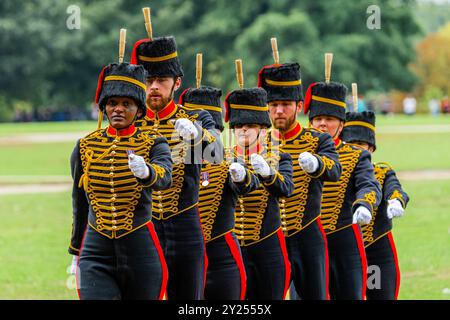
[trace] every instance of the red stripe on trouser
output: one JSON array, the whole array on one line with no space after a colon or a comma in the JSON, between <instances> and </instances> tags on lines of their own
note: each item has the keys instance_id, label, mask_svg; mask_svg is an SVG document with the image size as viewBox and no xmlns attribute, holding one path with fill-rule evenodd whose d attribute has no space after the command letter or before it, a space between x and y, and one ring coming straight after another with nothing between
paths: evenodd
<instances>
[{"instance_id":1,"label":"red stripe on trouser","mask_svg":"<svg viewBox=\"0 0 450 320\"><path fill-rule=\"evenodd\" d=\"M239 270L240 276L241 285L240 300L244 300L245 299L246 287L246 276L245 269L243 261L242 256L237 245L232 236L231 232L229 232L225 234L225 239L228 246L234 259L235 260Z\"/></svg>"},{"instance_id":2,"label":"red stripe on trouser","mask_svg":"<svg viewBox=\"0 0 450 320\"><path fill-rule=\"evenodd\" d=\"M204 232L203 233L203 229L201 226L200 211L197 204L197 207L196 205L200 226L200 227L202 234L203 239L204 257L204 268L203 277L204 275L203 282L203 292L204 292L206 285L206 279L208 264L208 260L206 248ZM204 293L202 296L204 297Z\"/></svg>"},{"instance_id":3,"label":"red stripe on trouser","mask_svg":"<svg viewBox=\"0 0 450 320\"><path fill-rule=\"evenodd\" d=\"M286 297L286 295L289 288L290 283L290 279L291 269L286 247L285 238L282 229L280 228L276 233L278 237L280 243L280 247L282 251L283 256L285 265L285 286L283 296L283 301Z\"/></svg>"},{"instance_id":4,"label":"red stripe on trouser","mask_svg":"<svg viewBox=\"0 0 450 320\"><path fill-rule=\"evenodd\" d=\"M392 252L394 256L394 260L396 271L396 286L394 300L397 300L398 298L400 283L400 271L399 266L397 253L395 245L392 234L390 231L387 235L389 240Z\"/></svg>"},{"instance_id":5,"label":"red stripe on trouser","mask_svg":"<svg viewBox=\"0 0 450 320\"><path fill-rule=\"evenodd\" d=\"M320 217L319 216L317 220L316 220L320 231L323 237L324 241L324 245L325 263L326 277L325 282L326 280L326 300L330 300L329 289L329 264L328 249L328 245L326 235L324 231L323 227L321 223Z\"/></svg>"},{"instance_id":6,"label":"red stripe on trouser","mask_svg":"<svg viewBox=\"0 0 450 320\"><path fill-rule=\"evenodd\" d=\"M154 229L154 225L150 220L150 222L146 224L150 234L155 246L161 263L162 271L162 279L160 293L158 299L162 300L166 291L168 279L168 269L167 264L164 257L161 245L160 244L159 239Z\"/></svg>"},{"instance_id":7,"label":"red stripe on trouser","mask_svg":"<svg viewBox=\"0 0 450 320\"><path fill-rule=\"evenodd\" d=\"M78 280L80 276L78 273L79 267L79 260L81 256L81 252L84 245L84 242L89 225L87 225L84 232L80 248L80 252L78 256L77 255L77 260L75 274L75 279L77 291L77 293L79 300L81 300L80 287L80 283L79 285Z\"/></svg>"},{"instance_id":8,"label":"red stripe on trouser","mask_svg":"<svg viewBox=\"0 0 450 320\"><path fill-rule=\"evenodd\" d=\"M357 242L358 249L360 253L362 268L362 273L363 277L362 282L362 300L364 300L366 296L367 274L367 260L363 243L362 234L360 233L359 226L356 224L352 224L352 228L354 232L355 238Z\"/></svg>"}]
</instances>

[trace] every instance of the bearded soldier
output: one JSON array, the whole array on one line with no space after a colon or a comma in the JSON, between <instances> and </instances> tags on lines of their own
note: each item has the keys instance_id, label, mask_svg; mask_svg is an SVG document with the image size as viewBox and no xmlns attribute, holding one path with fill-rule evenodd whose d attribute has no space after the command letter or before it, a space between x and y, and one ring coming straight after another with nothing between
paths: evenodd
<instances>
[{"instance_id":1,"label":"bearded soldier","mask_svg":"<svg viewBox=\"0 0 450 320\"><path fill-rule=\"evenodd\" d=\"M168 140L174 162L173 171L173 183L171 189L155 193L153 199L153 215L156 230L163 247L170 275L167 290L168 299L203 299L204 286L207 264L204 240L200 223L198 208L198 201L200 174L203 152L206 147L213 142L217 144L220 150L220 141L213 136L214 121L207 111L201 110L190 110L173 102L173 94L180 87L183 74L182 67L178 58L178 54L174 37L145 38L135 43L132 54L132 62L143 65L148 72L147 83L147 111L143 120L139 121L137 125L143 130L154 130L161 133Z\"/></svg>"},{"instance_id":2,"label":"bearded soldier","mask_svg":"<svg viewBox=\"0 0 450 320\"><path fill-rule=\"evenodd\" d=\"M333 140L328 133L319 131L313 128L305 128L297 120L297 115L302 109L303 97L300 72L300 67L298 63L286 63L266 66L259 71L258 78L258 85L267 91L270 117L274 126L270 136L273 145L278 144L283 151L289 153L293 159L293 177L295 188L293 194L289 197L282 197L280 205L282 229L286 238L286 244L291 265L291 277L297 293L301 299L327 299L328 293L328 261L327 243L320 219L320 214L322 190L324 181L337 181L341 173L341 169Z\"/></svg>"},{"instance_id":3,"label":"bearded soldier","mask_svg":"<svg viewBox=\"0 0 450 320\"><path fill-rule=\"evenodd\" d=\"M408 195L404 192L393 168L388 164L383 162L374 163L375 171L375 176L382 188L382 199L378 209L374 211L373 216L369 224L363 226L362 229L367 260L369 266L374 266L380 270L380 287L372 287L368 285L366 295L368 300L396 300L398 296L400 281L400 273L396 249L392 234L392 219L395 217L401 217L403 214L409 199ZM376 149L375 120L375 113L368 111L364 111L360 113L354 112L347 113L346 118L347 120L341 135L343 140L358 146L373 153Z\"/></svg>"}]
</instances>

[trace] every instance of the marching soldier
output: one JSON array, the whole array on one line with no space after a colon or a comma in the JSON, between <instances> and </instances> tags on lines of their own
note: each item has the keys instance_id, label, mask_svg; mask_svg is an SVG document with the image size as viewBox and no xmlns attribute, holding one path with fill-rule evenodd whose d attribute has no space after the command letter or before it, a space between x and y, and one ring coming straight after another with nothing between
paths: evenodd
<instances>
[{"instance_id":1,"label":"marching soldier","mask_svg":"<svg viewBox=\"0 0 450 320\"><path fill-rule=\"evenodd\" d=\"M173 171L173 183L170 189L153 194L153 217L156 231L162 244L170 275L167 290L168 299L178 300L183 299L199 300L203 298L205 278L207 263L204 240L200 223L198 208L198 201L200 174L203 152L207 145L215 142L220 150L220 141L213 136L214 122L209 113L203 110L193 111L175 103L173 99L174 92L180 87L183 74L182 67L179 61L174 37L166 37L154 38L149 34L150 38L137 41L134 46L132 56L132 62L143 65L148 72L147 85L147 112L143 120L139 121L137 125L143 130L154 130L161 133L168 140L174 162Z\"/></svg>"},{"instance_id":2,"label":"marching soldier","mask_svg":"<svg viewBox=\"0 0 450 320\"><path fill-rule=\"evenodd\" d=\"M233 229L235 224L234 219L234 212L238 197L255 190L259 185L259 179L246 168L244 163L226 161L222 155L214 162L205 161L202 167L199 200L199 208L202 227L205 238L208 261L208 268L206 277L205 300L241 300L245 299L246 277L240 247ZM210 87L203 87L194 89L188 89L180 98L179 103L189 108L200 108L208 111L215 121L216 129L222 132L224 128L222 120L222 110L220 104L221 90Z\"/></svg>"},{"instance_id":3,"label":"marching soldier","mask_svg":"<svg viewBox=\"0 0 450 320\"><path fill-rule=\"evenodd\" d=\"M238 63L238 77L241 89L230 92L225 99L226 114L224 120L230 123L230 128L234 129L234 133L237 143L234 149L235 155L244 161L258 177L262 184L258 189L239 198L235 213L235 232L240 242L247 278L247 299L252 300L258 299L280 300L285 298L289 284L290 274L290 265L286 250L285 239L282 231L278 198L288 196L293 192L292 171L292 161L289 154L278 152L278 150L270 150L260 142L264 137L265 129L270 128L271 124L267 104L267 92L261 88L255 88L243 89L242 66Z\"/></svg>"},{"instance_id":4,"label":"marching soldier","mask_svg":"<svg viewBox=\"0 0 450 320\"><path fill-rule=\"evenodd\" d=\"M365 248L368 264L370 266L376 266L380 268L380 287L373 287L367 286L367 290L366 295L368 300L396 300L398 296L400 281L400 273L395 245L392 234L392 218L402 216L409 199L408 195L404 192L393 168L387 163L380 162L374 164L375 170L375 176L382 188L382 199L378 209L374 211L372 219L369 224L362 227ZM354 112L349 112L346 116L347 120L341 135L342 139L347 142L358 146L373 153L376 149L375 128L375 113L368 111L364 111L360 113Z\"/></svg>"},{"instance_id":5,"label":"marching soldier","mask_svg":"<svg viewBox=\"0 0 450 320\"><path fill-rule=\"evenodd\" d=\"M269 66L263 67L258 74L258 86L263 88L267 91L270 117L275 128L270 135L273 144L278 144L283 151L289 153L293 159L293 177L295 189L291 197L281 197L281 213L282 229L286 238L286 244L291 265L291 277L297 293L301 299L328 299L328 257L326 237L320 221L320 214L322 190L324 181L337 181L341 173L341 168L333 141L330 135L311 128L304 128L297 120L298 112L302 110L303 98L299 63L276 64Z\"/></svg>"},{"instance_id":6,"label":"marching soldier","mask_svg":"<svg viewBox=\"0 0 450 320\"><path fill-rule=\"evenodd\" d=\"M203 161L201 176L201 183L199 195L199 208L202 228L205 239L208 262L208 268L206 277L205 300L242 300L245 296L246 281L245 270L239 244L233 231L234 225L234 211L238 197L254 190L259 186L259 179L246 168L244 163L225 161L223 151L212 159ZM202 69L202 54L197 54L197 66L196 70L197 88L184 90L178 103L189 109L203 109L210 113L215 123L215 127L219 135L224 129L220 99L222 93L220 89L201 85Z\"/></svg>"},{"instance_id":7,"label":"marching soldier","mask_svg":"<svg viewBox=\"0 0 450 320\"><path fill-rule=\"evenodd\" d=\"M309 86L305 96L305 113L309 112L309 120L313 127L330 134L334 140L342 169L341 177L337 182L325 181L323 189L321 215L321 220L327 237L330 269L329 288L331 299L349 299L353 300L364 299L365 295L367 272L367 264L361 232L359 225L369 223L374 210L379 205L381 197L380 187L374 176L374 170L369 152L342 142L339 137L345 123L346 107L345 101L347 89L343 84L329 81L330 77L331 61L330 56L326 54L326 82L313 83Z\"/></svg>"},{"instance_id":8,"label":"marching soldier","mask_svg":"<svg viewBox=\"0 0 450 320\"><path fill-rule=\"evenodd\" d=\"M106 129L96 130L78 141L71 156L71 170L74 183L72 195L73 203L73 225L69 253L78 257L78 291L80 299L162 299L167 281L167 268L162 251L151 221L152 191L168 189L171 183L172 162L169 147L166 139L155 133L144 132L135 126L135 121L145 115L146 109L145 79L146 73L143 67L126 63L107 65L102 71L99 78L96 99L100 110L108 117L109 125Z\"/></svg>"}]
</instances>

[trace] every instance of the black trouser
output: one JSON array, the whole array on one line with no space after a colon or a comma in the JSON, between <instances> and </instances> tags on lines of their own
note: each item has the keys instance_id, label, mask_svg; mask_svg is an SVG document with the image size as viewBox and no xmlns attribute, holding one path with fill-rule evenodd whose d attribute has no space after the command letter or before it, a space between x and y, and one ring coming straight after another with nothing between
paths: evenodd
<instances>
[{"instance_id":1,"label":"black trouser","mask_svg":"<svg viewBox=\"0 0 450 320\"><path fill-rule=\"evenodd\" d=\"M84 300L89 299L105 299L109 300L122 299L162 299L167 283L167 268L158 239L151 222L148 224L119 239L110 239L100 234L90 227L87 228L78 263L77 282L79 298Z\"/></svg>"},{"instance_id":2,"label":"black trouser","mask_svg":"<svg viewBox=\"0 0 450 320\"><path fill-rule=\"evenodd\" d=\"M368 300L397 300L400 283L400 273L395 245L393 240L391 232L389 232L366 248L367 261L370 271L375 265L373 276L370 272L368 279L366 296ZM375 274L379 271L379 275ZM380 279L376 279L377 275Z\"/></svg>"},{"instance_id":3,"label":"black trouser","mask_svg":"<svg viewBox=\"0 0 450 320\"><path fill-rule=\"evenodd\" d=\"M205 296L205 300L243 300L245 296L246 280L245 269L239 244L234 233L231 231L224 235L207 243L206 248L208 260L208 267L206 279Z\"/></svg>"},{"instance_id":4,"label":"black trouser","mask_svg":"<svg viewBox=\"0 0 450 320\"><path fill-rule=\"evenodd\" d=\"M367 272L367 263L363 245L361 230L359 225L353 224L351 226L327 235L329 255L330 272L329 285L330 298L333 300L360 300L364 299L365 295Z\"/></svg>"},{"instance_id":5,"label":"black trouser","mask_svg":"<svg viewBox=\"0 0 450 320\"><path fill-rule=\"evenodd\" d=\"M197 207L193 208L166 220L154 220L154 225L163 249L169 272L169 279L167 287L167 298L170 300L200 300L204 298L205 275L206 273L207 263L203 233L200 224L200 220Z\"/></svg>"},{"instance_id":6,"label":"black trouser","mask_svg":"<svg viewBox=\"0 0 450 320\"><path fill-rule=\"evenodd\" d=\"M291 266L291 278L293 285L291 285L290 296L291 300L295 299L316 300L326 300L328 297L328 253L326 237L319 218L291 237L286 237L286 244Z\"/></svg>"},{"instance_id":7,"label":"black trouser","mask_svg":"<svg viewBox=\"0 0 450 320\"><path fill-rule=\"evenodd\" d=\"M249 300L282 300L285 298L289 284L290 274L290 265L287 254L284 236L280 227L277 232L260 242L246 246L241 247L242 254L247 277L247 291L246 298Z\"/></svg>"}]
</instances>

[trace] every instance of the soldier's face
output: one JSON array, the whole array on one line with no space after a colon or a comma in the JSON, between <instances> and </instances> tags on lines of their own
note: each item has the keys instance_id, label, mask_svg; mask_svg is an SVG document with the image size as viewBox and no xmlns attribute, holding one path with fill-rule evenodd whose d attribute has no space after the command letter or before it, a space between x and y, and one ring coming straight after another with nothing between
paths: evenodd
<instances>
[{"instance_id":1,"label":"soldier's face","mask_svg":"<svg viewBox=\"0 0 450 320\"><path fill-rule=\"evenodd\" d=\"M253 145L257 142L260 131L262 127L260 125L256 124L246 124L244 125L239 125L235 126L234 131L234 132L236 139L238 145L242 147L248 147Z\"/></svg>"},{"instance_id":2,"label":"soldier's face","mask_svg":"<svg viewBox=\"0 0 450 320\"><path fill-rule=\"evenodd\" d=\"M366 142L360 141L352 141L351 143L358 146L359 147L365 150L367 150L371 153L375 152L374 151L374 148Z\"/></svg>"},{"instance_id":3,"label":"soldier's face","mask_svg":"<svg viewBox=\"0 0 450 320\"><path fill-rule=\"evenodd\" d=\"M146 92L147 96L147 106L154 111L159 111L163 109L170 101L173 97L173 93L180 87L181 83L181 78L165 77L151 77L147 79L147 88Z\"/></svg>"},{"instance_id":4,"label":"soldier's face","mask_svg":"<svg viewBox=\"0 0 450 320\"><path fill-rule=\"evenodd\" d=\"M343 123L340 119L330 116L318 116L313 118L311 123L313 127L322 131L329 133L332 137L333 139L338 138L343 128Z\"/></svg>"},{"instance_id":5,"label":"soldier's face","mask_svg":"<svg viewBox=\"0 0 450 320\"><path fill-rule=\"evenodd\" d=\"M270 117L275 128L281 131L287 131L292 128L296 121L298 111L301 110L302 102L296 103L296 101L272 101L268 103Z\"/></svg>"},{"instance_id":6,"label":"soldier's face","mask_svg":"<svg viewBox=\"0 0 450 320\"><path fill-rule=\"evenodd\" d=\"M138 108L134 100L129 98L123 97L112 97L107 100L105 109L110 125L114 128L118 130L124 129L128 127L135 121L136 117L142 116L142 110Z\"/></svg>"}]
</instances>

